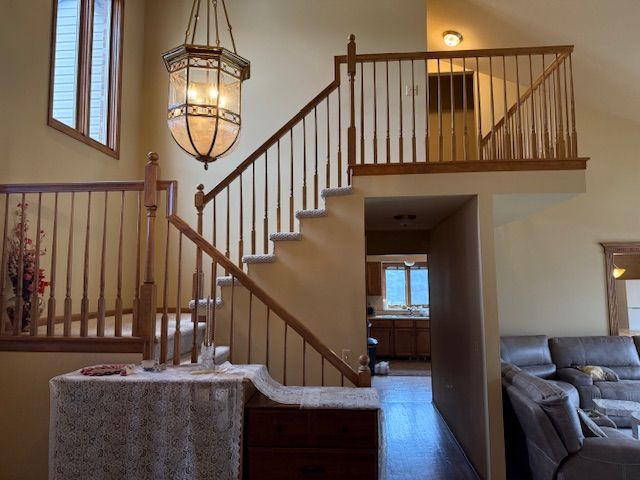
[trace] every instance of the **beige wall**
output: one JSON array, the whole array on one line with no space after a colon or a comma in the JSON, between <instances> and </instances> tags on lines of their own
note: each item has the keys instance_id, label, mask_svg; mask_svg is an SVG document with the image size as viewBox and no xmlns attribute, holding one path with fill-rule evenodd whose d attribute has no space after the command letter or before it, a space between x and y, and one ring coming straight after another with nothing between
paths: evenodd
<instances>
[{"instance_id":1,"label":"beige wall","mask_svg":"<svg viewBox=\"0 0 640 480\"><path fill-rule=\"evenodd\" d=\"M479 235L478 200L473 198L434 228L431 235L430 274L431 327L432 343L433 400L482 478L489 478L484 424L480 419L484 417L487 407L484 393L484 353L482 320L483 316Z\"/></svg>"},{"instance_id":2,"label":"beige wall","mask_svg":"<svg viewBox=\"0 0 640 480\"><path fill-rule=\"evenodd\" d=\"M429 231L366 231L366 249L368 255L408 254L414 254L427 253L429 246Z\"/></svg>"},{"instance_id":3,"label":"beige wall","mask_svg":"<svg viewBox=\"0 0 640 480\"><path fill-rule=\"evenodd\" d=\"M135 354L34 353L0 352L0 363L4 366L0 372L0 384L2 388L2 408L0 414L0 457L2 464L2 472L0 476L4 479L40 480L47 479L48 451L49 403L49 380L54 377L86 366L109 362L138 363L142 356Z\"/></svg>"},{"instance_id":4,"label":"beige wall","mask_svg":"<svg viewBox=\"0 0 640 480\"><path fill-rule=\"evenodd\" d=\"M565 202L557 204L523 219L498 227L495 232L499 299L500 329L502 334L593 335L606 335L608 330L604 262L604 255L599 241L637 241L640 237L640 218L637 214L637 186L640 180L638 124L608 115L604 112L592 110L582 105L578 112L580 153L591 157L586 173L587 191Z\"/></svg>"}]
</instances>

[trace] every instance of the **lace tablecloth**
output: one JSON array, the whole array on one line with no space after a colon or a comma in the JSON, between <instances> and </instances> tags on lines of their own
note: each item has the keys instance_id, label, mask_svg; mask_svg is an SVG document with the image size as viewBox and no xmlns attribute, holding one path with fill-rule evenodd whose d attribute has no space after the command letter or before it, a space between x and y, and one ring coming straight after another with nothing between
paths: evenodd
<instances>
[{"instance_id":1,"label":"lace tablecloth","mask_svg":"<svg viewBox=\"0 0 640 480\"><path fill-rule=\"evenodd\" d=\"M75 372L53 378L50 383L49 480L83 479L103 480L116 479L227 480L240 478L241 441L244 403L243 381L249 380L266 396L279 403L300 404L302 408L379 408L377 393L373 389L328 387L285 387L273 380L263 365L233 366L227 362L214 373L194 374L198 367L171 367L162 372L145 372L138 368L132 376L87 377Z\"/></svg>"}]
</instances>

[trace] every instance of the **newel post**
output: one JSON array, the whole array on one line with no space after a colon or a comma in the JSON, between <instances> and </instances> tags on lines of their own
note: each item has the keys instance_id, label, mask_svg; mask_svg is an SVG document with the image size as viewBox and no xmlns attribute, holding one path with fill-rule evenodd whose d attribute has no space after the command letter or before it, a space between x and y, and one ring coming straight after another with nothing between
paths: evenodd
<instances>
[{"instance_id":1,"label":"newel post","mask_svg":"<svg viewBox=\"0 0 640 480\"><path fill-rule=\"evenodd\" d=\"M203 261L202 250L198 247L196 251L196 267L193 275L192 296L196 305L192 311L192 320L194 327L194 331L197 331L197 327L199 319L199 310L200 300L203 298L204 284ZM197 231L199 235L203 235L203 220L204 198L204 184L198 184L196 192L194 196L194 203L197 214ZM197 357L198 353L196 348L192 348L191 360L194 364L198 359ZM195 339L194 346L195 347Z\"/></svg>"},{"instance_id":2,"label":"newel post","mask_svg":"<svg viewBox=\"0 0 640 480\"><path fill-rule=\"evenodd\" d=\"M364 354L359 357L358 379L358 383L357 387L371 387L371 371L369 365L370 359L368 355Z\"/></svg>"},{"instance_id":3,"label":"newel post","mask_svg":"<svg viewBox=\"0 0 640 480\"><path fill-rule=\"evenodd\" d=\"M152 359L154 352L156 321L156 292L154 260L155 256L155 240L156 232L155 225L157 206L157 182L160 175L160 169L158 163L158 153L151 152L147 154L148 161L145 168L144 191L144 205L146 209L146 231L144 265L144 280L140 288L139 335L145 340L143 356L144 359Z\"/></svg>"},{"instance_id":4,"label":"newel post","mask_svg":"<svg viewBox=\"0 0 640 480\"><path fill-rule=\"evenodd\" d=\"M356 50L355 35L351 34L349 37L349 42L347 48L347 68L350 96L350 123L347 131L348 135L348 139L347 160L349 169L348 176L350 185L351 175L351 167L355 165L356 155L356 138L355 115L355 89L354 85L356 70Z\"/></svg>"}]
</instances>

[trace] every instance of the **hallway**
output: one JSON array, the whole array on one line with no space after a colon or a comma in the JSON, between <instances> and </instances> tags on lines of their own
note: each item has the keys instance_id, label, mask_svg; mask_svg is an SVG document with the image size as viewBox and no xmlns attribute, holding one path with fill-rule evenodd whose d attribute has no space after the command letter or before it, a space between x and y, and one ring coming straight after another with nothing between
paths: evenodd
<instances>
[{"instance_id":1,"label":"hallway","mask_svg":"<svg viewBox=\"0 0 640 480\"><path fill-rule=\"evenodd\" d=\"M432 402L431 376L373 376L372 386L379 391L383 414L383 428L386 444L386 456L383 467L385 480L477 480L477 476Z\"/></svg>"}]
</instances>

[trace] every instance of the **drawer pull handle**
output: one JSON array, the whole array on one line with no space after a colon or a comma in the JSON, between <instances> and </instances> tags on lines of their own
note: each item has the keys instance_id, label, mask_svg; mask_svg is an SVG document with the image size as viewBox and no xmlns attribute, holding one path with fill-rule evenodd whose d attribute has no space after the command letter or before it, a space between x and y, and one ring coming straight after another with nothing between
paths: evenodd
<instances>
[{"instance_id":1,"label":"drawer pull handle","mask_svg":"<svg viewBox=\"0 0 640 480\"><path fill-rule=\"evenodd\" d=\"M306 476L309 476L322 475L326 473L326 471L325 467L321 466L304 466L300 468L300 473Z\"/></svg>"}]
</instances>

